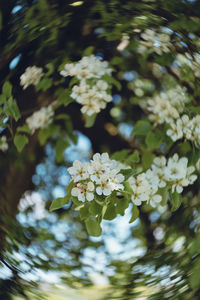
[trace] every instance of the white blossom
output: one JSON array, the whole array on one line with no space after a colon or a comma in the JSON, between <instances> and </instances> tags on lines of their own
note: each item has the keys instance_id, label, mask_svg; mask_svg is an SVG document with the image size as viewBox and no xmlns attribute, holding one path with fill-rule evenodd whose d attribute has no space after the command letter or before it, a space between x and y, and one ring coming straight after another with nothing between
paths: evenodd
<instances>
[{"instance_id":1,"label":"white blossom","mask_svg":"<svg viewBox=\"0 0 200 300\"><path fill-rule=\"evenodd\" d=\"M155 52L160 55L164 52L165 53L167 53L171 51L170 49L171 47L170 37L169 33L164 32L162 33L158 33L150 29L146 29L141 35L142 40L141 40L139 45L138 50L140 53L143 53L147 51L151 52Z\"/></svg>"},{"instance_id":2,"label":"white blossom","mask_svg":"<svg viewBox=\"0 0 200 300\"><path fill-rule=\"evenodd\" d=\"M4 152L8 150L7 136L6 138L6 136L2 136L1 138L0 136L0 150Z\"/></svg>"},{"instance_id":3,"label":"white blossom","mask_svg":"<svg viewBox=\"0 0 200 300\"><path fill-rule=\"evenodd\" d=\"M86 183L88 184L77 183L73 189L72 188L71 195L78 198L78 200L84 202L85 200L92 201L94 198L94 192L93 194L94 188L94 184L91 182Z\"/></svg>"},{"instance_id":4,"label":"white blossom","mask_svg":"<svg viewBox=\"0 0 200 300\"><path fill-rule=\"evenodd\" d=\"M35 112L25 120L32 134L38 129L47 127L53 121L54 111L52 105L50 105L46 107L42 107L40 110Z\"/></svg>"},{"instance_id":5,"label":"white blossom","mask_svg":"<svg viewBox=\"0 0 200 300\"><path fill-rule=\"evenodd\" d=\"M20 85L24 87L22 88L25 89L29 86L32 85L37 85L40 81L44 74L43 71L43 69L35 66L29 66L31 67L27 67L24 73L21 75L20 80Z\"/></svg>"},{"instance_id":6,"label":"white blossom","mask_svg":"<svg viewBox=\"0 0 200 300\"><path fill-rule=\"evenodd\" d=\"M123 184L124 180L124 176L119 171L127 167L121 164L114 160L110 160L108 153L101 154L97 153L93 155L93 158L90 163L82 163L76 160L74 162L72 167L68 168L68 171L72 177L75 184L74 188L72 190L72 196L77 197L80 201L84 201L88 200L89 201L93 200L95 194L98 195L108 196L114 191L121 191L125 189Z\"/></svg>"}]
</instances>

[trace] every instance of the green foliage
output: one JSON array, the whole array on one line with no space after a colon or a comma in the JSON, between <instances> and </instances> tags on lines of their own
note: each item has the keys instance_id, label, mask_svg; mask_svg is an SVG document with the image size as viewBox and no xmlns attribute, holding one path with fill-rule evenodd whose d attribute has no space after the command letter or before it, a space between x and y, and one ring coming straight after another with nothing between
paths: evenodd
<instances>
[{"instance_id":1,"label":"green foliage","mask_svg":"<svg viewBox=\"0 0 200 300\"><path fill-rule=\"evenodd\" d=\"M56 144L55 149L56 157L56 161L59 162L63 161L64 157L64 153L65 149L71 144L66 140L61 140L61 139L57 141Z\"/></svg>"},{"instance_id":2,"label":"green foliage","mask_svg":"<svg viewBox=\"0 0 200 300\"><path fill-rule=\"evenodd\" d=\"M49 209L50 211L50 212L58 209L69 203L71 196L71 191L74 185L74 183L75 182L71 181L66 190L67 194L66 196L62 198L58 198L53 201Z\"/></svg>"},{"instance_id":3,"label":"green foliage","mask_svg":"<svg viewBox=\"0 0 200 300\"><path fill-rule=\"evenodd\" d=\"M145 120L139 120L135 125L132 133L137 136L137 135L140 136L140 135L142 136L146 136L149 131L150 131L152 127L149 121Z\"/></svg>"},{"instance_id":4,"label":"green foliage","mask_svg":"<svg viewBox=\"0 0 200 300\"><path fill-rule=\"evenodd\" d=\"M25 135L21 135L17 134L18 135L15 135L14 139L14 143L19 153L20 152L21 152L25 146L28 142L29 141L27 137Z\"/></svg>"},{"instance_id":5,"label":"green foliage","mask_svg":"<svg viewBox=\"0 0 200 300\"><path fill-rule=\"evenodd\" d=\"M86 115L84 115L85 123L85 127L88 128L92 127L94 125L97 115L98 114L94 114L90 116Z\"/></svg>"},{"instance_id":6,"label":"green foliage","mask_svg":"<svg viewBox=\"0 0 200 300\"><path fill-rule=\"evenodd\" d=\"M171 192L170 196L172 204L172 208L171 209L172 211L176 211L180 206L182 202L181 195L176 192L172 193Z\"/></svg>"},{"instance_id":7,"label":"green foliage","mask_svg":"<svg viewBox=\"0 0 200 300\"><path fill-rule=\"evenodd\" d=\"M85 221L86 227L89 235L95 236L97 237L101 235L102 230L99 223L98 222L96 218L92 217L91 217Z\"/></svg>"}]
</instances>

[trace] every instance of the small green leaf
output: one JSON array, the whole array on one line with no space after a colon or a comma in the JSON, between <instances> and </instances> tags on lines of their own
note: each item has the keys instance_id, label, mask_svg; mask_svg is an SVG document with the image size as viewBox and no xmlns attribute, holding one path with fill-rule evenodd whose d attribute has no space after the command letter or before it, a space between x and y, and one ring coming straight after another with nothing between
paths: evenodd
<instances>
[{"instance_id":1,"label":"small green leaf","mask_svg":"<svg viewBox=\"0 0 200 300\"><path fill-rule=\"evenodd\" d=\"M148 132L148 134L146 136L145 141L148 148L148 149L152 150L157 149L159 148L162 142L162 141L158 134L156 136L156 134L152 132Z\"/></svg>"},{"instance_id":2,"label":"small green leaf","mask_svg":"<svg viewBox=\"0 0 200 300\"><path fill-rule=\"evenodd\" d=\"M59 209L68 203L69 201L68 197L65 197L61 198L56 198L52 203L49 210L51 212L55 210Z\"/></svg>"},{"instance_id":3,"label":"small green leaf","mask_svg":"<svg viewBox=\"0 0 200 300\"><path fill-rule=\"evenodd\" d=\"M128 208L129 204L129 202L127 198L125 197L121 198L119 199L118 197L115 204L116 204L115 209L116 213L118 213L123 216L125 212L126 208Z\"/></svg>"},{"instance_id":4,"label":"small green leaf","mask_svg":"<svg viewBox=\"0 0 200 300\"><path fill-rule=\"evenodd\" d=\"M67 195L66 196L62 198L58 198L53 201L49 209L50 213L52 211L60 208L66 204L68 204L71 198L71 191L74 185L74 183L72 180L67 187L66 191L67 193Z\"/></svg>"},{"instance_id":5,"label":"small green leaf","mask_svg":"<svg viewBox=\"0 0 200 300\"><path fill-rule=\"evenodd\" d=\"M132 133L135 135L143 135L141 136L145 135L144 136L150 131L152 127L149 121L143 120L139 120L136 124L134 128Z\"/></svg>"},{"instance_id":6,"label":"small green leaf","mask_svg":"<svg viewBox=\"0 0 200 300\"><path fill-rule=\"evenodd\" d=\"M102 206L97 203L98 202L92 201L89 207L89 211L92 215L96 216L101 214L102 210Z\"/></svg>"},{"instance_id":7,"label":"small green leaf","mask_svg":"<svg viewBox=\"0 0 200 300\"><path fill-rule=\"evenodd\" d=\"M109 203L111 204L108 204L105 212L104 213L103 219L108 220L113 220L116 216L117 215L114 204L113 203Z\"/></svg>"},{"instance_id":8,"label":"small green leaf","mask_svg":"<svg viewBox=\"0 0 200 300\"><path fill-rule=\"evenodd\" d=\"M121 161L126 159L130 153L132 151L129 149L125 149L118 151L112 154L111 158L115 160Z\"/></svg>"},{"instance_id":9,"label":"small green leaf","mask_svg":"<svg viewBox=\"0 0 200 300\"><path fill-rule=\"evenodd\" d=\"M26 144L28 143L28 138L24 135L17 135L19 134L15 135L14 139L14 143L19 153L20 152L21 152Z\"/></svg>"},{"instance_id":10,"label":"small green leaf","mask_svg":"<svg viewBox=\"0 0 200 300\"><path fill-rule=\"evenodd\" d=\"M101 235L102 230L99 223L98 222L96 218L92 217L91 217L85 221L86 227L89 235L93 236L97 236L96 237Z\"/></svg>"},{"instance_id":11,"label":"small green leaf","mask_svg":"<svg viewBox=\"0 0 200 300\"><path fill-rule=\"evenodd\" d=\"M145 170L146 169L147 169L151 167L153 160L155 157L155 155L153 153L149 152L144 152L142 156L142 164Z\"/></svg>"},{"instance_id":12,"label":"small green leaf","mask_svg":"<svg viewBox=\"0 0 200 300\"><path fill-rule=\"evenodd\" d=\"M58 140L57 140L55 148L56 160L58 162L60 162L64 160L64 152L66 148L70 145L68 141L60 139Z\"/></svg>"},{"instance_id":13,"label":"small green leaf","mask_svg":"<svg viewBox=\"0 0 200 300\"><path fill-rule=\"evenodd\" d=\"M2 93L8 97L11 97L12 95L12 86L9 81L6 81L3 85L2 89Z\"/></svg>"},{"instance_id":14,"label":"small green leaf","mask_svg":"<svg viewBox=\"0 0 200 300\"><path fill-rule=\"evenodd\" d=\"M133 205L132 210L132 216L129 222L130 223L134 222L138 217L139 215L139 210L137 206L135 205Z\"/></svg>"},{"instance_id":15,"label":"small green leaf","mask_svg":"<svg viewBox=\"0 0 200 300\"><path fill-rule=\"evenodd\" d=\"M58 131L60 127L58 125L54 125L52 124L47 127L43 128L39 130L38 137L41 146L45 145L46 142L48 138L52 136Z\"/></svg>"},{"instance_id":16,"label":"small green leaf","mask_svg":"<svg viewBox=\"0 0 200 300\"><path fill-rule=\"evenodd\" d=\"M131 169L124 169L120 170L120 173L124 175L126 181L129 177L130 177L135 174L135 170L130 168Z\"/></svg>"},{"instance_id":17,"label":"small green leaf","mask_svg":"<svg viewBox=\"0 0 200 300\"><path fill-rule=\"evenodd\" d=\"M170 193L170 194L172 205L171 211L173 212L177 210L180 206L182 201L181 196L181 195L176 192L172 193Z\"/></svg>"},{"instance_id":18,"label":"small green leaf","mask_svg":"<svg viewBox=\"0 0 200 300\"><path fill-rule=\"evenodd\" d=\"M94 46L90 46L86 48L83 52L83 56L90 56L94 51Z\"/></svg>"},{"instance_id":19,"label":"small green leaf","mask_svg":"<svg viewBox=\"0 0 200 300\"><path fill-rule=\"evenodd\" d=\"M79 213L81 220L83 220L87 219L90 215L89 209L89 205L84 205L84 206L80 208Z\"/></svg>"},{"instance_id":20,"label":"small green leaf","mask_svg":"<svg viewBox=\"0 0 200 300\"><path fill-rule=\"evenodd\" d=\"M97 114L92 114L94 115L89 116L85 114L84 116L85 120L85 127L88 128L92 127L94 125L96 118Z\"/></svg>"},{"instance_id":21,"label":"small green leaf","mask_svg":"<svg viewBox=\"0 0 200 300\"><path fill-rule=\"evenodd\" d=\"M20 132L31 133L31 131L28 126L29 125L24 124L26 125L20 126L17 127L17 132Z\"/></svg>"}]
</instances>

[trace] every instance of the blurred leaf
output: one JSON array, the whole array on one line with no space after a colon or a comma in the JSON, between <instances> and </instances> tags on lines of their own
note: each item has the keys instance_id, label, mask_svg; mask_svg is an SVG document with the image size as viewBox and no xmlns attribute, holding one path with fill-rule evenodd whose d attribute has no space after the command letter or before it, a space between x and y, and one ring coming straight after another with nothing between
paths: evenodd
<instances>
[{"instance_id":1,"label":"blurred leaf","mask_svg":"<svg viewBox=\"0 0 200 300\"><path fill-rule=\"evenodd\" d=\"M3 85L2 89L2 93L8 97L8 98L12 96L12 86L9 81L6 81Z\"/></svg>"},{"instance_id":2,"label":"blurred leaf","mask_svg":"<svg viewBox=\"0 0 200 300\"><path fill-rule=\"evenodd\" d=\"M28 138L24 135L17 135L19 134L15 135L14 139L14 143L19 153L20 152L21 152L26 144L28 143Z\"/></svg>"},{"instance_id":3,"label":"blurred leaf","mask_svg":"<svg viewBox=\"0 0 200 300\"><path fill-rule=\"evenodd\" d=\"M91 217L85 221L86 227L89 235L93 236L97 236L96 237L101 235L102 230L99 223L97 222L96 218L92 217Z\"/></svg>"},{"instance_id":4,"label":"blurred leaf","mask_svg":"<svg viewBox=\"0 0 200 300\"><path fill-rule=\"evenodd\" d=\"M172 201L172 206L171 211L173 212L177 210L180 206L182 202L182 200L181 195L176 192L172 193L170 193L171 203Z\"/></svg>"},{"instance_id":5,"label":"blurred leaf","mask_svg":"<svg viewBox=\"0 0 200 300\"><path fill-rule=\"evenodd\" d=\"M96 118L97 114L92 114L94 115L89 116L86 114L84 115L85 121L85 127L88 128L92 127L94 125Z\"/></svg>"},{"instance_id":6,"label":"blurred leaf","mask_svg":"<svg viewBox=\"0 0 200 300\"><path fill-rule=\"evenodd\" d=\"M160 144L161 146L162 141L158 134L156 134L152 132L148 132L148 134L146 136L145 141L148 148L148 149L153 150L159 148Z\"/></svg>"},{"instance_id":7,"label":"blurred leaf","mask_svg":"<svg viewBox=\"0 0 200 300\"><path fill-rule=\"evenodd\" d=\"M130 223L134 222L138 217L139 215L139 210L137 206L135 205L133 205L132 210L132 214L131 218L129 222Z\"/></svg>"},{"instance_id":8,"label":"blurred leaf","mask_svg":"<svg viewBox=\"0 0 200 300\"><path fill-rule=\"evenodd\" d=\"M143 120L139 120L136 124L132 132L132 134L137 135L147 135L147 134L151 129L152 127L149 121Z\"/></svg>"},{"instance_id":9,"label":"blurred leaf","mask_svg":"<svg viewBox=\"0 0 200 300\"><path fill-rule=\"evenodd\" d=\"M55 148L56 160L58 162L60 162L64 160L64 153L65 149L71 144L69 142L65 140L60 139L58 140L57 140Z\"/></svg>"}]
</instances>

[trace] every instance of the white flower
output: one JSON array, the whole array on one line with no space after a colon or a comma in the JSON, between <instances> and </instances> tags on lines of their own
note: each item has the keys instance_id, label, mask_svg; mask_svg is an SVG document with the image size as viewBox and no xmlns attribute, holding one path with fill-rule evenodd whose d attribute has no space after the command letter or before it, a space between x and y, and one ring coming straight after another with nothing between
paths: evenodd
<instances>
[{"instance_id":1,"label":"white flower","mask_svg":"<svg viewBox=\"0 0 200 300\"><path fill-rule=\"evenodd\" d=\"M164 53L170 52L170 47L172 46L170 42L170 38L169 33L157 33L154 31L150 29L146 29L141 35L141 36L143 40L141 40L138 49L139 52L143 53L147 51L151 52L155 52L160 55L164 52L166 52Z\"/></svg>"},{"instance_id":2,"label":"white flower","mask_svg":"<svg viewBox=\"0 0 200 300\"><path fill-rule=\"evenodd\" d=\"M94 192L93 194L94 188L94 184L91 182L86 183L88 184L77 183L73 189L72 188L71 195L78 198L78 200L84 202L85 200L92 201L94 198Z\"/></svg>"},{"instance_id":3,"label":"white flower","mask_svg":"<svg viewBox=\"0 0 200 300\"><path fill-rule=\"evenodd\" d=\"M39 68L35 66L31 66L33 67L27 67L25 71L21 76L20 79L20 83L22 87L23 85L23 89L26 89L28 86L33 85L37 85L43 76L44 75L43 70L42 68Z\"/></svg>"},{"instance_id":4,"label":"white flower","mask_svg":"<svg viewBox=\"0 0 200 300\"><path fill-rule=\"evenodd\" d=\"M89 170L89 165L88 163L82 164L80 161L76 160L73 162L73 166L67 169L69 173L72 177L73 181L76 182L84 180L88 178L89 178L89 173L88 168Z\"/></svg>"},{"instance_id":5,"label":"white flower","mask_svg":"<svg viewBox=\"0 0 200 300\"><path fill-rule=\"evenodd\" d=\"M0 136L0 150L4 152L8 150L7 136L6 138L6 136L2 136L1 138Z\"/></svg>"},{"instance_id":6,"label":"white flower","mask_svg":"<svg viewBox=\"0 0 200 300\"><path fill-rule=\"evenodd\" d=\"M38 111L34 112L31 116L26 119L26 122L28 126L31 131L32 135L37 129L42 128L44 128L48 126L53 121L54 111L51 104L47 107L43 107Z\"/></svg>"},{"instance_id":7,"label":"white flower","mask_svg":"<svg viewBox=\"0 0 200 300\"><path fill-rule=\"evenodd\" d=\"M153 207L155 208L162 200L162 199L161 195L155 194L155 190L152 190L150 194L149 195L148 203Z\"/></svg>"},{"instance_id":8,"label":"white flower","mask_svg":"<svg viewBox=\"0 0 200 300\"><path fill-rule=\"evenodd\" d=\"M112 188L110 182L109 177L105 175L102 175L101 177L96 180L97 188L96 187L96 192L98 195L102 195L102 194L106 196L110 195L112 192Z\"/></svg>"}]
</instances>

